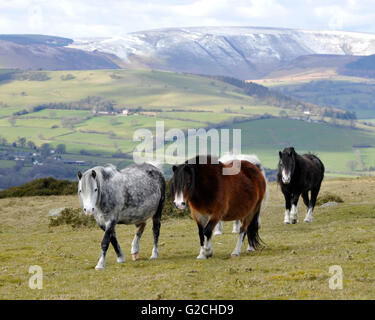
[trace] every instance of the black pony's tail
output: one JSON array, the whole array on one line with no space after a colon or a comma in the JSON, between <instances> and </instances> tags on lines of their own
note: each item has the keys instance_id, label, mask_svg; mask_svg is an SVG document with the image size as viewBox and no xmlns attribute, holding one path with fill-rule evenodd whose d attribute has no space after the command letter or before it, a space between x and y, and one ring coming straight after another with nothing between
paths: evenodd
<instances>
[{"instance_id":1,"label":"black pony's tail","mask_svg":"<svg viewBox=\"0 0 375 320\"><path fill-rule=\"evenodd\" d=\"M259 222L260 208L259 208L252 220L247 230L248 241L249 245L253 247L255 250L259 248L261 245L262 241L259 235L259 227L260 229Z\"/></svg>"}]
</instances>

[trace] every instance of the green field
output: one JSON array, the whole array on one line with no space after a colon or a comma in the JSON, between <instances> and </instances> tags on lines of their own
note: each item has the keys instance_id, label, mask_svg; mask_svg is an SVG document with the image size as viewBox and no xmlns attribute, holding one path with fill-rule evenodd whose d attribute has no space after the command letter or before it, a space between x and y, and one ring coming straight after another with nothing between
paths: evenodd
<instances>
[{"instance_id":1,"label":"green field","mask_svg":"<svg viewBox=\"0 0 375 320\"><path fill-rule=\"evenodd\" d=\"M252 97L242 94L240 89L220 81L198 76L168 72L140 70L98 70L94 71L50 71L46 73L50 79L45 81L13 80L0 83L0 101L9 107L0 107L0 137L7 139L8 143L14 142L23 137L34 142L38 146L48 142L53 146L65 144L70 157L80 154L83 150L107 157L117 151L130 154L138 143L133 141L134 132L138 129L148 129L155 133L156 121L164 121L165 131L174 128L186 130L191 129L214 127L237 128L242 130L242 152L258 154L267 168L275 168L277 163L277 151L287 146L294 145L298 152L314 152L325 162L328 175L357 175L369 173L367 169L375 166L374 157L375 149L375 129L358 122L357 127L369 130L356 130L325 124L291 120L279 118L250 121L266 114L279 117L280 111L286 111L289 116L301 116L301 110L283 109L273 106L263 105ZM156 110L156 114L145 115L140 112L128 116L95 114L90 110L69 110L48 108L43 110L12 117L15 112L50 103L71 103L92 96L113 101L116 109L135 108L142 107L143 111ZM363 162L354 169L348 169L348 161ZM366 145L371 147L360 150L359 160L356 145ZM73 76L73 80L61 80L68 74ZM73 119L72 124L66 123L66 119Z\"/></svg>"},{"instance_id":2,"label":"green field","mask_svg":"<svg viewBox=\"0 0 375 320\"><path fill-rule=\"evenodd\" d=\"M363 79L359 82L357 78L352 79L348 77L347 79L343 80L334 79L330 80L316 80L307 82L303 81L297 81L286 83L269 82L264 84L285 94L293 96L304 101L310 102L322 106L326 106L335 107L350 111L356 112L358 118L374 118L375 116L374 106L375 92L375 83L372 81L367 79Z\"/></svg>"},{"instance_id":3,"label":"green field","mask_svg":"<svg viewBox=\"0 0 375 320\"><path fill-rule=\"evenodd\" d=\"M312 224L300 222L295 225L283 225L283 203L281 191L274 183L270 183L270 196L268 205L261 215L263 223L259 233L265 244L262 250L246 254L244 245L242 255L236 258L229 257L236 244L236 236L231 233L231 223L224 223L224 234L213 238L214 256L208 260L196 260L199 250L198 232L194 221L190 218L170 219L163 221L160 236L160 258L153 261L148 260L152 247L152 223L148 224L141 240L140 260L131 261L130 246L135 230L133 226L117 226L117 236L127 259L126 263L118 264L113 249L109 248L106 269L98 271L94 270L100 251L100 244L103 234L99 228L74 230L68 225L49 227L47 214L50 209L64 206L79 207L77 196L59 197L12 198L0 200L0 299L246 299L375 299L375 261L374 178L356 179L325 179L320 194L330 192L340 196L345 202L334 207L322 208L316 207ZM43 290L33 290L29 289L29 268L33 265L41 266L43 271ZM343 289L333 290L329 288L330 277L329 268L335 265L341 266L343 273ZM300 200L299 211L299 221L303 220L306 211Z\"/></svg>"},{"instance_id":4,"label":"green field","mask_svg":"<svg viewBox=\"0 0 375 320\"><path fill-rule=\"evenodd\" d=\"M255 104L252 98L237 92L239 89L219 81L213 81L204 77L169 72L138 70L96 70L94 71L57 71L45 72L51 80L43 81L14 80L0 85L0 101L5 102L10 106L23 108L49 102L67 102L76 101L91 96L99 96L106 99L114 100L119 106L135 108L139 106L146 108L187 108L203 109L222 108L229 106L238 108L243 105ZM61 80L61 75L72 74L76 79L65 81Z\"/></svg>"}]
</instances>

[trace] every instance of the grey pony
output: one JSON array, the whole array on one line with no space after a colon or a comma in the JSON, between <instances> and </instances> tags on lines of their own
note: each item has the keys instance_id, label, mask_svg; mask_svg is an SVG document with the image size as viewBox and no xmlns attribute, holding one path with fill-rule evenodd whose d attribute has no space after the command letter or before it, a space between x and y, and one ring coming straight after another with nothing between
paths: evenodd
<instances>
[{"instance_id":1,"label":"grey pony","mask_svg":"<svg viewBox=\"0 0 375 320\"><path fill-rule=\"evenodd\" d=\"M112 165L105 167L98 166L88 170L84 173L78 172L78 192L81 206L86 215L93 215L99 226L104 231L104 235L101 245L102 253L95 269L104 269L106 255L110 242L114 248L119 263L125 262L125 257L116 238L115 228L116 224L135 224L137 228L135 236L132 244L131 253L134 261L139 257L139 242L145 227L148 219L153 218L153 224L154 246L152 252L151 259L158 258L158 242L160 230L162 212L165 201L165 194L166 184L164 176L160 166L152 163L145 163L141 165L133 164L120 171Z\"/></svg>"}]
</instances>

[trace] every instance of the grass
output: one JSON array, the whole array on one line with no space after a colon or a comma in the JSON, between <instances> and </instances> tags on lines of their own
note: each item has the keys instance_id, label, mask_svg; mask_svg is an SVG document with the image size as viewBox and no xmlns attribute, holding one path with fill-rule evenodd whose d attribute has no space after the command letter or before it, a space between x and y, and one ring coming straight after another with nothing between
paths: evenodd
<instances>
[{"instance_id":1,"label":"grass","mask_svg":"<svg viewBox=\"0 0 375 320\"><path fill-rule=\"evenodd\" d=\"M307 123L303 121L299 121L283 119L269 119L265 120L251 121L234 125L233 128L241 129L242 135L242 152L257 153L266 167L271 168L276 168L278 159L277 151L289 146L294 146L298 153L312 152L317 154L321 158L329 172L342 173L348 172L347 162L351 160L357 160L354 151L353 145L360 144L368 144L375 147L375 137L372 133L358 130L351 130L347 128L334 127L326 124ZM375 166L374 157L362 157L367 167ZM360 149L364 154L373 153L375 148Z\"/></svg>"},{"instance_id":2,"label":"grass","mask_svg":"<svg viewBox=\"0 0 375 320\"><path fill-rule=\"evenodd\" d=\"M374 157L375 151L375 131L354 130L327 125L280 119L274 119L244 122L231 125L233 118L252 118L266 113L279 117L280 108L257 104L253 98L239 93L237 88L219 81L192 75L146 70L97 70L93 71L68 71L76 78L62 82L61 75L67 75L65 71L46 71L50 80L44 81L24 81L16 80L0 83L0 100L11 107L0 109L0 136L13 143L23 136L32 141L38 146L48 142L53 146L66 143L66 151L72 155L77 155L84 150L107 157L119 150L130 154L138 142L133 142L133 134L138 129L150 129L154 134L156 121L164 121L166 131L172 128L182 129L219 126L226 122L229 128L240 128L242 132L242 151L258 154L267 168L275 168L277 163L277 150L293 144L299 152L313 152L318 154L324 162L330 175L358 174L369 173L365 170L351 172L347 166L348 161L358 160L352 145L359 144L367 144L373 147L361 151L361 157L366 168L375 167ZM99 96L105 99L113 100L118 108L135 108L140 106L146 110L158 108L162 110L154 117L141 115L121 116L93 116L89 110L56 110L48 109L16 117L14 127L9 121L11 114L29 107L51 102L70 102L79 100L88 96ZM61 119L65 117L76 117L83 120L71 128L63 128ZM287 109L289 116L300 115L300 111ZM10 166L9 162L2 164L0 160L0 167ZM361 128L367 127L360 123ZM176 109L182 112L171 111Z\"/></svg>"},{"instance_id":3,"label":"grass","mask_svg":"<svg viewBox=\"0 0 375 320\"><path fill-rule=\"evenodd\" d=\"M0 101L7 102L11 106L24 107L49 102L67 102L74 101L91 96L100 96L107 99L113 100L119 105L126 107L136 107L140 106L148 108L162 107L173 108L179 108L208 106L212 107L234 105L238 106L248 102L253 102L252 98L236 92L236 88L216 80L214 86L210 79L192 75L186 75L169 72L142 70L96 70L94 71L69 71L76 79L62 82L61 78L66 72L55 71L45 72L51 79L47 81L11 81L0 86ZM114 73L118 79L111 78Z\"/></svg>"},{"instance_id":4,"label":"grass","mask_svg":"<svg viewBox=\"0 0 375 320\"><path fill-rule=\"evenodd\" d=\"M127 260L124 264L117 264L113 248L109 249L106 269L101 271L93 270L99 256L102 232L99 228L74 230L68 225L49 227L48 211L53 208L64 207L79 208L77 196L27 198L27 207L24 199L0 199L0 299L7 299L374 299L375 269L374 233L375 227L374 202L375 178L325 180L322 187L322 193L340 194L345 202L335 207L327 208L315 208L313 224L283 225L283 204L281 190L274 184L270 183L270 198L268 206L263 213L260 234L266 245L262 250L248 254L244 252L239 258L229 258L237 238L230 233L232 224L224 223L224 235L214 238L214 258L204 261L195 260L199 250L197 229L193 220L189 218L165 220L162 225L160 239L160 258L154 261L148 260L152 247L152 236L151 223L147 226L141 241L141 253L139 261L131 262L130 245L136 228L129 226L117 226L117 234ZM43 290L31 290L28 286L30 264L43 267ZM330 275L328 271L331 265L340 265L343 270L343 290L330 290L328 284ZM303 220L305 210L300 202L300 220Z\"/></svg>"},{"instance_id":5,"label":"grass","mask_svg":"<svg viewBox=\"0 0 375 320\"><path fill-rule=\"evenodd\" d=\"M337 79L329 80L318 79L306 83L304 80L286 83L269 82L263 84L279 91L285 94L293 96L304 101L313 103L317 105L335 107L356 112L358 118L374 118L375 114L373 108L372 108L375 95L375 85L373 81L364 78L360 81L348 78L350 79L342 80Z\"/></svg>"}]
</instances>

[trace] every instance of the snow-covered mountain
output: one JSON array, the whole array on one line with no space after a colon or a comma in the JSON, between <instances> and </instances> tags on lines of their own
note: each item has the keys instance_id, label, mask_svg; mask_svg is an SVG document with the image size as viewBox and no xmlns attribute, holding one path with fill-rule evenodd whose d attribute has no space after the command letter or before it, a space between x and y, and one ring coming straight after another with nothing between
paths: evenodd
<instances>
[{"instance_id":1,"label":"snow-covered mountain","mask_svg":"<svg viewBox=\"0 0 375 320\"><path fill-rule=\"evenodd\" d=\"M375 54L375 34L335 31L318 31L271 28L245 27L192 27L190 28L171 28L137 32L110 38L89 38L75 39L69 47L90 51L98 51L117 55L122 61L124 66L140 66L171 71L219 75L227 75L245 79L249 79L263 76L284 63L289 62L298 57L306 55L351 55L362 56Z\"/></svg>"}]
</instances>

